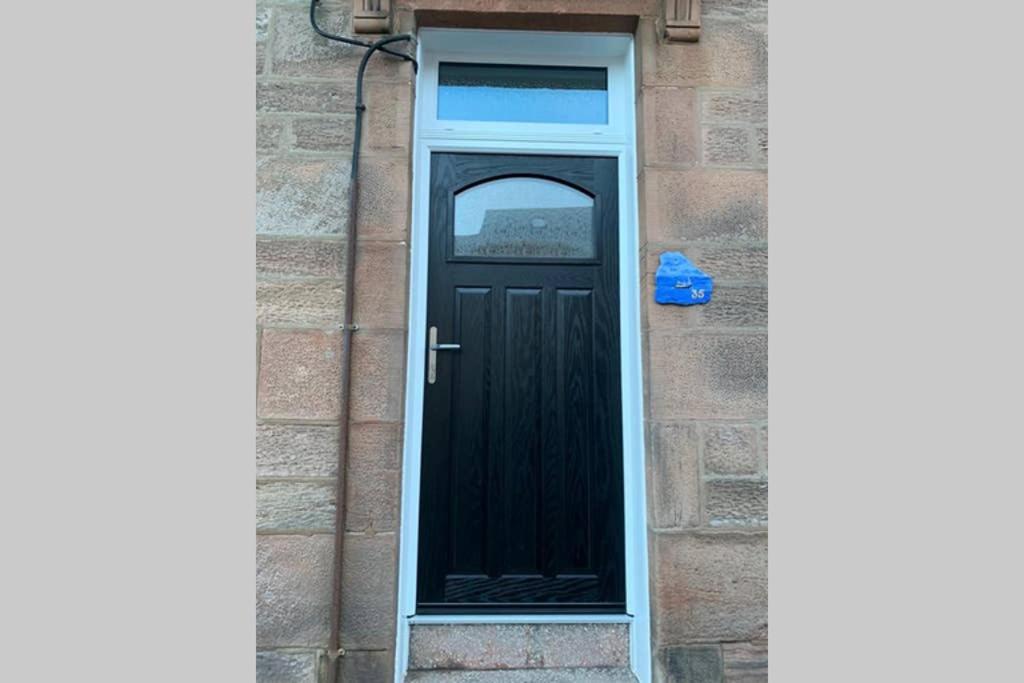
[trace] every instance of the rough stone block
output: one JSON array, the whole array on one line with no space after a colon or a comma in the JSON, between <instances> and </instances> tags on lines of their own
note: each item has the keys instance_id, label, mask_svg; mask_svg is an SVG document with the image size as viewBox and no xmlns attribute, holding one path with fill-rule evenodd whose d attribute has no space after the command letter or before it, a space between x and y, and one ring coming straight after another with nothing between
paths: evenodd
<instances>
[{"instance_id":1,"label":"rough stone block","mask_svg":"<svg viewBox=\"0 0 1024 683\"><path fill-rule=\"evenodd\" d=\"M364 116L364 149L379 150L389 150L406 149L410 146L412 131L412 103L414 94L411 84L397 83L381 83L369 81L364 83L364 101L367 107Z\"/></svg>"},{"instance_id":2,"label":"rough stone block","mask_svg":"<svg viewBox=\"0 0 1024 683\"><path fill-rule=\"evenodd\" d=\"M257 482L256 495L257 530L283 532L297 531L329 533L333 531L335 513L334 484L329 482L319 483L273 481L275 482Z\"/></svg>"},{"instance_id":3,"label":"rough stone block","mask_svg":"<svg viewBox=\"0 0 1024 683\"><path fill-rule=\"evenodd\" d=\"M723 666L720 648L716 645L694 645L662 648L658 653L655 664L655 679L660 682L669 683L721 683L723 672Z\"/></svg>"},{"instance_id":4,"label":"rough stone block","mask_svg":"<svg viewBox=\"0 0 1024 683\"><path fill-rule=\"evenodd\" d=\"M767 82L767 35L765 25L731 21L713 21L702 18L702 32L700 40L694 43L661 43L650 51L650 57L644 60L643 81L644 85L670 85L683 87L704 86L729 87L764 87Z\"/></svg>"},{"instance_id":5,"label":"rough stone block","mask_svg":"<svg viewBox=\"0 0 1024 683\"><path fill-rule=\"evenodd\" d=\"M760 430L759 434L762 462L762 466L765 473L767 473L768 465L768 426L764 425Z\"/></svg>"},{"instance_id":6,"label":"rough stone block","mask_svg":"<svg viewBox=\"0 0 1024 683\"><path fill-rule=\"evenodd\" d=\"M393 652L388 650L368 651L348 650L342 659L341 674L341 680L345 682L360 683L392 683L393 679L392 668L394 656Z\"/></svg>"},{"instance_id":7,"label":"rough stone block","mask_svg":"<svg viewBox=\"0 0 1024 683\"><path fill-rule=\"evenodd\" d=\"M257 128L256 147L258 151L270 151L278 149L280 146L284 130L284 123L277 121L257 121Z\"/></svg>"},{"instance_id":8,"label":"rough stone block","mask_svg":"<svg viewBox=\"0 0 1024 683\"><path fill-rule=\"evenodd\" d=\"M256 84L256 96L257 112L287 112L325 114L354 113L355 99L353 85L348 81L326 82L264 81Z\"/></svg>"},{"instance_id":9,"label":"rough stone block","mask_svg":"<svg viewBox=\"0 0 1024 683\"><path fill-rule=\"evenodd\" d=\"M716 289L722 281L765 284L767 279L768 261L767 248L762 244L753 244L749 246L727 246L707 244L683 248L685 254L696 264L715 279ZM680 249L672 245L649 245L649 254L645 260L647 272L653 274L657 265L657 253L666 249Z\"/></svg>"},{"instance_id":10,"label":"rough stone block","mask_svg":"<svg viewBox=\"0 0 1024 683\"><path fill-rule=\"evenodd\" d=\"M328 535L302 536L275 536L257 536L256 551L257 618L256 623L257 644L266 647L323 647L328 640L332 574L333 538Z\"/></svg>"},{"instance_id":11,"label":"rough stone block","mask_svg":"<svg viewBox=\"0 0 1024 683\"><path fill-rule=\"evenodd\" d=\"M673 645L695 640L744 640L763 639L767 632L767 535L743 533L669 533L654 533L652 567L653 576L652 601L657 605L653 623L655 641L667 645Z\"/></svg>"},{"instance_id":12,"label":"rough stone block","mask_svg":"<svg viewBox=\"0 0 1024 683\"><path fill-rule=\"evenodd\" d=\"M705 482L707 515L710 526L763 526L768 524L768 483L763 480L735 479L713 479Z\"/></svg>"},{"instance_id":13,"label":"rough stone block","mask_svg":"<svg viewBox=\"0 0 1024 683\"><path fill-rule=\"evenodd\" d=\"M429 625L417 624L411 630L409 669L511 669L535 666L528 657L531 643L531 632L527 625L517 624Z\"/></svg>"},{"instance_id":14,"label":"rough stone block","mask_svg":"<svg viewBox=\"0 0 1024 683\"><path fill-rule=\"evenodd\" d=\"M256 651L256 683L317 683L316 654L312 652L300 652L272 651Z\"/></svg>"},{"instance_id":15,"label":"rough stone block","mask_svg":"<svg viewBox=\"0 0 1024 683\"><path fill-rule=\"evenodd\" d=\"M349 440L349 465L346 486L346 528L351 531L392 531L397 530L400 489L400 473L401 425L382 423L351 424Z\"/></svg>"},{"instance_id":16,"label":"rough stone block","mask_svg":"<svg viewBox=\"0 0 1024 683\"><path fill-rule=\"evenodd\" d=\"M711 418L727 419L760 418L765 417L767 406L767 335L711 335L705 334L675 335L653 331L649 336L650 391L650 412L653 419L664 420Z\"/></svg>"},{"instance_id":17,"label":"rough stone block","mask_svg":"<svg viewBox=\"0 0 1024 683\"><path fill-rule=\"evenodd\" d=\"M643 128L645 163L662 163L695 164L698 158L696 132L696 92L693 88L648 87L643 89Z\"/></svg>"},{"instance_id":18,"label":"rough stone block","mask_svg":"<svg viewBox=\"0 0 1024 683\"><path fill-rule=\"evenodd\" d=\"M344 151L350 153L353 142L354 130L354 117L342 118L315 118L297 119L292 122L292 128L295 148L303 151L326 152Z\"/></svg>"},{"instance_id":19,"label":"rough stone block","mask_svg":"<svg viewBox=\"0 0 1024 683\"><path fill-rule=\"evenodd\" d=\"M343 233L347 218L349 177L347 162L340 159L308 159L281 157L267 157L257 161L256 186L256 232L268 234L336 234Z\"/></svg>"},{"instance_id":20,"label":"rough stone block","mask_svg":"<svg viewBox=\"0 0 1024 683\"><path fill-rule=\"evenodd\" d=\"M640 16L635 31L635 61L634 78L636 93L638 100L644 84L654 80L657 68L657 52L660 42L658 35L662 28L661 21L653 16Z\"/></svg>"},{"instance_id":21,"label":"rough stone block","mask_svg":"<svg viewBox=\"0 0 1024 683\"><path fill-rule=\"evenodd\" d=\"M650 425L649 460L648 476L650 495L648 499L649 517L655 528L680 528L700 525L700 505L699 498L700 482L698 446L699 438L695 426L686 424L654 424Z\"/></svg>"},{"instance_id":22,"label":"rough stone block","mask_svg":"<svg viewBox=\"0 0 1024 683\"><path fill-rule=\"evenodd\" d=\"M638 235L640 247L640 254L641 262L644 263L648 245L650 231L649 224L648 209L646 199L648 195L647 188L647 173L644 171L640 171L637 178L638 218L639 223L638 228ZM650 271L653 275L659 264L656 256L653 260L653 269ZM644 141L638 138L637 145L645 144Z\"/></svg>"},{"instance_id":23,"label":"rough stone block","mask_svg":"<svg viewBox=\"0 0 1024 683\"><path fill-rule=\"evenodd\" d=\"M362 330L353 335L353 364L351 394L351 420L356 421L383 421L393 422L401 420L405 366L405 336L403 332Z\"/></svg>"},{"instance_id":24,"label":"rough stone block","mask_svg":"<svg viewBox=\"0 0 1024 683\"><path fill-rule=\"evenodd\" d=\"M341 635L342 646L348 649L390 649L394 644L395 597L397 566L397 540L394 534L359 535L346 533L343 564Z\"/></svg>"},{"instance_id":25,"label":"rough stone block","mask_svg":"<svg viewBox=\"0 0 1024 683\"><path fill-rule=\"evenodd\" d=\"M628 626L624 624L499 624L421 625L413 625L410 649L410 670L462 669L473 670L556 669L564 670L578 668L593 669L629 666L629 641Z\"/></svg>"},{"instance_id":26,"label":"rough stone block","mask_svg":"<svg viewBox=\"0 0 1024 683\"><path fill-rule=\"evenodd\" d=\"M272 281L258 281L256 288L257 319L258 323L289 323L319 325L339 324L343 318L344 297L343 284L340 280L330 280L316 281L276 280Z\"/></svg>"},{"instance_id":27,"label":"rough stone block","mask_svg":"<svg viewBox=\"0 0 1024 683\"><path fill-rule=\"evenodd\" d=\"M728 90L726 91L710 91L702 93L701 119L702 123L738 123L757 124L766 122L768 113L767 93L762 90Z\"/></svg>"},{"instance_id":28,"label":"rough stone block","mask_svg":"<svg viewBox=\"0 0 1024 683\"><path fill-rule=\"evenodd\" d=\"M724 666L724 683L768 683L768 649L767 642L755 642L751 643L723 643L722 647Z\"/></svg>"},{"instance_id":29,"label":"rough stone block","mask_svg":"<svg viewBox=\"0 0 1024 683\"><path fill-rule=\"evenodd\" d=\"M754 475L760 470L756 433L753 427L747 426L707 424L703 426L703 461L705 474L718 475Z\"/></svg>"},{"instance_id":30,"label":"rough stone block","mask_svg":"<svg viewBox=\"0 0 1024 683\"><path fill-rule=\"evenodd\" d=\"M768 161L768 129L764 127L755 128L755 161L766 165Z\"/></svg>"},{"instance_id":31,"label":"rough stone block","mask_svg":"<svg viewBox=\"0 0 1024 683\"><path fill-rule=\"evenodd\" d=\"M267 424L257 426L256 441L256 477L334 477L337 469L338 427Z\"/></svg>"},{"instance_id":32,"label":"rough stone block","mask_svg":"<svg viewBox=\"0 0 1024 683\"><path fill-rule=\"evenodd\" d=\"M284 76L295 76L354 81L364 49L329 40L316 34L310 26L308 6L277 8L274 17L274 37L271 58L273 74ZM317 22L324 31L340 35L351 35L351 2L323 4L317 13ZM409 72L402 67L401 59L379 52L372 57L367 69L367 78L380 79L409 78ZM403 44L389 46L397 51L403 49Z\"/></svg>"},{"instance_id":33,"label":"rough stone block","mask_svg":"<svg viewBox=\"0 0 1024 683\"><path fill-rule=\"evenodd\" d=\"M312 330L291 331L265 328L262 333L257 407L260 418L338 419L339 413L340 333Z\"/></svg>"},{"instance_id":34,"label":"rough stone block","mask_svg":"<svg viewBox=\"0 0 1024 683\"><path fill-rule=\"evenodd\" d=\"M624 624L532 624L532 639L529 658L539 666L554 668L597 668L629 666L629 635L628 626Z\"/></svg>"},{"instance_id":35,"label":"rough stone block","mask_svg":"<svg viewBox=\"0 0 1024 683\"><path fill-rule=\"evenodd\" d=\"M401 241L407 239L410 222L409 203L410 164L408 159L364 156L361 162L359 174L359 229L358 234L360 238Z\"/></svg>"},{"instance_id":36,"label":"rough stone block","mask_svg":"<svg viewBox=\"0 0 1024 683\"><path fill-rule=\"evenodd\" d=\"M345 242L333 239L263 238L256 241L256 271L258 276L312 277L344 279L344 256Z\"/></svg>"},{"instance_id":37,"label":"rough stone block","mask_svg":"<svg viewBox=\"0 0 1024 683\"><path fill-rule=\"evenodd\" d=\"M768 8L768 0L702 0L702 17L706 19L735 19L756 22L763 22L767 20Z\"/></svg>"},{"instance_id":38,"label":"rough stone block","mask_svg":"<svg viewBox=\"0 0 1024 683\"><path fill-rule=\"evenodd\" d=\"M266 46L269 25L271 17L271 9L266 7L257 9L256 15L255 34L255 69L257 75L264 73L265 64Z\"/></svg>"},{"instance_id":39,"label":"rough stone block","mask_svg":"<svg viewBox=\"0 0 1024 683\"><path fill-rule=\"evenodd\" d=\"M759 170L707 169L686 169L680 170L647 168L644 172L647 227L648 239L653 242L736 240L765 240L767 236L767 173Z\"/></svg>"},{"instance_id":40,"label":"rough stone block","mask_svg":"<svg viewBox=\"0 0 1024 683\"><path fill-rule=\"evenodd\" d=\"M764 287L720 287L715 290L711 304L702 308L702 325L706 327L762 327L768 325L768 290Z\"/></svg>"},{"instance_id":41,"label":"rough stone block","mask_svg":"<svg viewBox=\"0 0 1024 683\"><path fill-rule=\"evenodd\" d=\"M403 329L407 326L408 263L409 247L405 242L365 242L358 245L355 284L355 318L361 327Z\"/></svg>"},{"instance_id":42,"label":"rough stone block","mask_svg":"<svg viewBox=\"0 0 1024 683\"><path fill-rule=\"evenodd\" d=\"M752 148L750 131L746 128L729 126L705 126L702 130L702 155L703 163L710 165L748 164L752 162Z\"/></svg>"},{"instance_id":43,"label":"rough stone block","mask_svg":"<svg viewBox=\"0 0 1024 683\"><path fill-rule=\"evenodd\" d=\"M645 304L648 308L646 323L648 329L657 330L721 328L726 327L763 327L767 325L768 317L767 289L763 287L743 287L715 286L711 302L705 305L687 306L660 305L654 302L653 283L648 278L643 285Z\"/></svg>"},{"instance_id":44,"label":"rough stone block","mask_svg":"<svg viewBox=\"0 0 1024 683\"><path fill-rule=\"evenodd\" d=\"M297 7L280 7L275 14L275 38L271 55L272 67L275 75L326 78L340 80L353 75L363 50L357 47L326 39L316 34L310 25L308 8ZM351 35L351 3L330 2L321 4L316 13L317 23L324 31L338 35Z\"/></svg>"}]
</instances>

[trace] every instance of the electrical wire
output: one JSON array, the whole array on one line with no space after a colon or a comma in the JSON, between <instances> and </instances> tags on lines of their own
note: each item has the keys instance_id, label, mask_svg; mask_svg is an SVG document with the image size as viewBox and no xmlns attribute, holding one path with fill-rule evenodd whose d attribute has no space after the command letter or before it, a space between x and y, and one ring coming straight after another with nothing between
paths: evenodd
<instances>
[{"instance_id":1,"label":"electrical wire","mask_svg":"<svg viewBox=\"0 0 1024 683\"><path fill-rule=\"evenodd\" d=\"M317 24L316 17L316 7L320 0L311 0L310 9L310 22L315 32L319 35L328 39L346 44L368 48L372 47L373 43L350 37L333 34L325 31ZM416 60L410 55L395 51L385 47L379 49L385 53L402 58L403 60L413 62L414 72L418 67Z\"/></svg>"}]
</instances>

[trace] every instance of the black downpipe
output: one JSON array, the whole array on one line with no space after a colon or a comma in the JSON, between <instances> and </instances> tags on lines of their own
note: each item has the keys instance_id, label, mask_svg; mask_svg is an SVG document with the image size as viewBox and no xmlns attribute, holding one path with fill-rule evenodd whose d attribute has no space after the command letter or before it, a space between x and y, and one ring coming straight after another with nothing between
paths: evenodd
<instances>
[{"instance_id":1,"label":"black downpipe","mask_svg":"<svg viewBox=\"0 0 1024 683\"><path fill-rule=\"evenodd\" d=\"M369 59L378 50L411 62L415 71L418 65L412 56L391 50L384 46L392 43L412 40L412 35L404 34L385 37L371 43L352 38L330 34L320 29L316 22L315 7L319 0L311 0L310 21L316 33L328 39L367 48L361 59L357 72L354 132L350 177L349 206L346 233L346 262L344 310L343 314L340 387L340 413L334 544L334 553L329 645L327 652L326 683L338 683L340 670L339 662L344 653L340 644L340 628L346 507L345 496L348 462L352 343L352 335L359 327L353 322L359 181L358 177L363 114L366 108L363 98L363 79Z\"/></svg>"}]
</instances>

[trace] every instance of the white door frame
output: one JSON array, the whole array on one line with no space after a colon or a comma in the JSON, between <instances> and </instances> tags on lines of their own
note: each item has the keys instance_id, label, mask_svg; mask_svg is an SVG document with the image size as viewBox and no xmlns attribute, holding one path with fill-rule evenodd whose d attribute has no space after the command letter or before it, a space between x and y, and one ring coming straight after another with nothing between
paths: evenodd
<instances>
[{"instance_id":1,"label":"white door frame","mask_svg":"<svg viewBox=\"0 0 1024 683\"><path fill-rule=\"evenodd\" d=\"M641 683L651 681L650 614L649 608L640 308L640 284L635 141L634 43L631 35L448 29L422 29L418 35L417 56L420 65L417 77L413 147L409 316L403 452L395 665L395 683L402 683L408 667L410 624L417 623L629 623L631 668ZM469 152L532 153L615 157L618 161L619 225L619 275L624 507L625 519L626 615L415 615L423 406L425 367L430 157L432 152ZM437 64L441 61L462 61L604 66L608 68L609 122L605 125L468 122L437 121L436 116Z\"/></svg>"}]
</instances>

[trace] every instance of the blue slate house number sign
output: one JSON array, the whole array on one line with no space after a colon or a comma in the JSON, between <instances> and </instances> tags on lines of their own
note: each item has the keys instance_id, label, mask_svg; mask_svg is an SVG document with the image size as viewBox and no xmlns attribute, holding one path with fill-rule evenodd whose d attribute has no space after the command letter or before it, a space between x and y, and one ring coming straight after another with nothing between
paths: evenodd
<instances>
[{"instance_id":1,"label":"blue slate house number sign","mask_svg":"<svg viewBox=\"0 0 1024 683\"><path fill-rule=\"evenodd\" d=\"M660 263L655 275L655 301L660 304L692 305L710 302L713 286L712 278L699 269L680 252L665 252L660 255Z\"/></svg>"}]
</instances>

